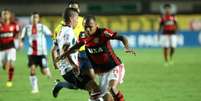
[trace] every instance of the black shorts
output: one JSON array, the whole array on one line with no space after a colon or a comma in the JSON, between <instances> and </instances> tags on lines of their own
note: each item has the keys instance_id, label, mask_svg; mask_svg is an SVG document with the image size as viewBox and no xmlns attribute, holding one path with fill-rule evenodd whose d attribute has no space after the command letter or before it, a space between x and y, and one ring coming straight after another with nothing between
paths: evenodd
<instances>
[{"instance_id":1,"label":"black shorts","mask_svg":"<svg viewBox=\"0 0 201 101\"><path fill-rule=\"evenodd\" d=\"M64 75L63 76L64 79L70 83L74 85L80 89L85 89L86 84L92 79L90 77L86 75L82 75L76 76L74 72L72 71L74 70L72 70L68 72Z\"/></svg>"},{"instance_id":2,"label":"black shorts","mask_svg":"<svg viewBox=\"0 0 201 101\"><path fill-rule=\"evenodd\" d=\"M45 55L37 55L39 56L35 55L28 55L28 66L31 67L33 65L37 66L35 67L40 66L40 68L47 68L47 59Z\"/></svg>"}]
</instances>

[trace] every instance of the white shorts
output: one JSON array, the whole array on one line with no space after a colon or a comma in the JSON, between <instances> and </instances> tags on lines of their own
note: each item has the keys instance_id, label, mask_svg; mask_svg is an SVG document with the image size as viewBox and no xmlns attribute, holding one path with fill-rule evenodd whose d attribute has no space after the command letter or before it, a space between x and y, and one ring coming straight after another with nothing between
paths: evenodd
<instances>
[{"instance_id":1,"label":"white shorts","mask_svg":"<svg viewBox=\"0 0 201 101\"><path fill-rule=\"evenodd\" d=\"M100 88L102 93L102 95L104 95L109 92L109 82L112 80L118 80L119 84L123 83L123 79L125 74L125 71L124 64L121 64L115 67L115 68L110 71L106 73L100 74L99 77Z\"/></svg>"},{"instance_id":2,"label":"white shorts","mask_svg":"<svg viewBox=\"0 0 201 101\"><path fill-rule=\"evenodd\" d=\"M66 73L67 72L73 69L73 68L69 63L68 64L66 60L61 60L57 63L58 69L59 67L60 73L61 75L65 75Z\"/></svg>"},{"instance_id":3,"label":"white shorts","mask_svg":"<svg viewBox=\"0 0 201 101\"><path fill-rule=\"evenodd\" d=\"M16 49L14 48L10 48L12 49L8 49L6 50L0 51L0 65L1 67L2 63L8 61L15 62L16 58Z\"/></svg>"},{"instance_id":4,"label":"white shorts","mask_svg":"<svg viewBox=\"0 0 201 101\"><path fill-rule=\"evenodd\" d=\"M176 48L177 46L177 35L161 35L160 38L160 43L162 47L167 48L171 47Z\"/></svg>"}]
</instances>

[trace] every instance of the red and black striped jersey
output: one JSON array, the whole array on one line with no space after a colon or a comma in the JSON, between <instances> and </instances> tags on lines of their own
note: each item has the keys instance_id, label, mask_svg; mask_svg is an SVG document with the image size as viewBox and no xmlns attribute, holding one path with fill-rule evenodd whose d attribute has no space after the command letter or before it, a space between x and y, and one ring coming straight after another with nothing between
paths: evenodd
<instances>
[{"instance_id":1,"label":"red and black striped jersey","mask_svg":"<svg viewBox=\"0 0 201 101\"><path fill-rule=\"evenodd\" d=\"M110 43L110 40L118 34L113 32L109 29L103 28L97 28L97 31L92 35L88 35L84 33L81 33L78 40L78 44L84 44L85 46L87 55L91 62L93 67L101 69L100 71L104 71L105 72L115 67L116 66L121 64L121 62L119 58L118 58L114 52Z\"/></svg>"},{"instance_id":2,"label":"red and black striped jersey","mask_svg":"<svg viewBox=\"0 0 201 101\"><path fill-rule=\"evenodd\" d=\"M16 47L14 45L14 40L16 35L19 31L19 25L16 23L15 22L7 24L0 22L0 50L3 50Z\"/></svg>"}]
</instances>

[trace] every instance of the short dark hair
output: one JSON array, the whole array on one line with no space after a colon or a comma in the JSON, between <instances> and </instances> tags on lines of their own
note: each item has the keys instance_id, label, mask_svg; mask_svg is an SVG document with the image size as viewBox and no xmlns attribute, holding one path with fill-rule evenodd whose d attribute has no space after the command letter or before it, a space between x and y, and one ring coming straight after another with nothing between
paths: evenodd
<instances>
[{"instance_id":1,"label":"short dark hair","mask_svg":"<svg viewBox=\"0 0 201 101\"><path fill-rule=\"evenodd\" d=\"M76 9L72 8L70 8L66 7L63 14L63 18L65 22L69 21L70 19L70 17L74 16L76 12L78 15L78 11Z\"/></svg>"},{"instance_id":2,"label":"short dark hair","mask_svg":"<svg viewBox=\"0 0 201 101\"><path fill-rule=\"evenodd\" d=\"M76 0L71 0L68 2L68 6L74 4L78 4L76 5L80 6L79 2Z\"/></svg>"},{"instance_id":3,"label":"short dark hair","mask_svg":"<svg viewBox=\"0 0 201 101\"><path fill-rule=\"evenodd\" d=\"M90 16L85 16L84 19L86 22L90 22L88 21L92 20L96 21L96 17L92 15L88 15Z\"/></svg>"},{"instance_id":4,"label":"short dark hair","mask_svg":"<svg viewBox=\"0 0 201 101\"><path fill-rule=\"evenodd\" d=\"M167 3L163 5L163 8L171 8L173 6L171 4Z\"/></svg>"},{"instance_id":5,"label":"short dark hair","mask_svg":"<svg viewBox=\"0 0 201 101\"><path fill-rule=\"evenodd\" d=\"M40 13L38 12L32 12L31 15L39 15L40 17Z\"/></svg>"}]
</instances>

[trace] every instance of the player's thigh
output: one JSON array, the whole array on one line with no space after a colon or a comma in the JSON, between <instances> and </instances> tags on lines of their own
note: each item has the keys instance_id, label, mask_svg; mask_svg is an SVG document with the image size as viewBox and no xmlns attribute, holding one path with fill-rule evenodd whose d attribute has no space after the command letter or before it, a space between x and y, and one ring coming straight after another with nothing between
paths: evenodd
<instances>
[{"instance_id":1,"label":"player's thigh","mask_svg":"<svg viewBox=\"0 0 201 101\"><path fill-rule=\"evenodd\" d=\"M13 65L16 60L16 49L15 48L12 48L7 50L6 51L5 57L6 55L5 59L6 57L6 64Z\"/></svg>"},{"instance_id":2,"label":"player's thigh","mask_svg":"<svg viewBox=\"0 0 201 101\"><path fill-rule=\"evenodd\" d=\"M6 51L4 50L5 51L0 51L0 67L4 65L5 65L6 57Z\"/></svg>"},{"instance_id":3,"label":"player's thigh","mask_svg":"<svg viewBox=\"0 0 201 101\"><path fill-rule=\"evenodd\" d=\"M45 75L49 72L48 70L47 57L43 55L44 56L40 56L38 60L39 60L38 63L40 67L41 73Z\"/></svg>"},{"instance_id":4,"label":"player's thigh","mask_svg":"<svg viewBox=\"0 0 201 101\"><path fill-rule=\"evenodd\" d=\"M100 77L100 86L102 91L106 93L110 88L115 87L119 84L122 83L124 78L125 72L124 64L121 64L115 67L115 68L110 71L106 73L101 74Z\"/></svg>"},{"instance_id":5,"label":"player's thigh","mask_svg":"<svg viewBox=\"0 0 201 101\"><path fill-rule=\"evenodd\" d=\"M171 42L171 46L172 48L176 48L177 46L177 36L175 35L171 35L170 38Z\"/></svg>"},{"instance_id":6,"label":"player's thigh","mask_svg":"<svg viewBox=\"0 0 201 101\"><path fill-rule=\"evenodd\" d=\"M169 35L161 35L160 39L160 43L161 47L166 48L170 47L170 39Z\"/></svg>"}]
</instances>

